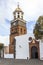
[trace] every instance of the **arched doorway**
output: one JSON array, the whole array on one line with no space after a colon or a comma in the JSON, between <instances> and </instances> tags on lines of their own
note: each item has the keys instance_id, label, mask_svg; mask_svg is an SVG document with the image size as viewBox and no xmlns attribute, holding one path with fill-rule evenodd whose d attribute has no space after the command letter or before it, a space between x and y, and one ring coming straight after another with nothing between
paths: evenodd
<instances>
[{"instance_id":1,"label":"arched doorway","mask_svg":"<svg viewBox=\"0 0 43 65\"><path fill-rule=\"evenodd\" d=\"M40 52L39 41L38 41L34 39L30 42L29 43L29 51L30 59L33 58L41 59L40 58Z\"/></svg>"},{"instance_id":2,"label":"arched doorway","mask_svg":"<svg viewBox=\"0 0 43 65\"><path fill-rule=\"evenodd\" d=\"M33 46L31 49L31 58L37 58L38 60L38 51L37 47Z\"/></svg>"}]
</instances>

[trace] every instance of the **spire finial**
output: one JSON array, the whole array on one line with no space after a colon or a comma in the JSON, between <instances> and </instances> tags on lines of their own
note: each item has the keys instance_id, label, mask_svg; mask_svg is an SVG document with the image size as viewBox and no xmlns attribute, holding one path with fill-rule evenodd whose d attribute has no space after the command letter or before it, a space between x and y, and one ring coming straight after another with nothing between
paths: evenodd
<instances>
[{"instance_id":1,"label":"spire finial","mask_svg":"<svg viewBox=\"0 0 43 65\"><path fill-rule=\"evenodd\" d=\"M19 7L19 1L18 3L18 9Z\"/></svg>"}]
</instances>

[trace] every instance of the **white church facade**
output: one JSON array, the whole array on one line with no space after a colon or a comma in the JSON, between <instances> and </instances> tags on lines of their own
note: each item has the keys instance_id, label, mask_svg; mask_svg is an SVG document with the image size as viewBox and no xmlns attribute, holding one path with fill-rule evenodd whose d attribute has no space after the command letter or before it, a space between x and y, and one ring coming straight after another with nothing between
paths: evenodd
<instances>
[{"instance_id":1,"label":"white church facade","mask_svg":"<svg viewBox=\"0 0 43 65\"><path fill-rule=\"evenodd\" d=\"M26 35L18 36L15 37L16 41L16 50L15 48L16 52L16 57L14 58L19 59L33 59L31 58L39 59L43 60L43 41L41 40L35 40L34 37L32 35L31 35L27 34ZM31 41L29 41L29 37L31 37L32 36L33 38Z\"/></svg>"}]
</instances>

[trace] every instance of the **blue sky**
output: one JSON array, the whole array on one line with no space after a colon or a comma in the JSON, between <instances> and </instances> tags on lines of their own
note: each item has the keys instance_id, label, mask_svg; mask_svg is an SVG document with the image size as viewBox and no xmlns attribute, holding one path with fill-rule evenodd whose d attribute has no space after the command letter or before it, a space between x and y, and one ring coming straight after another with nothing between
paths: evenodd
<instances>
[{"instance_id":1,"label":"blue sky","mask_svg":"<svg viewBox=\"0 0 43 65\"><path fill-rule=\"evenodd\" d=\"M33 29L37 20L39 16L43 15L43 0L0 0L0 36L3 36L1 37L5 36L9 36L10 32L10 22L13 18L13 11L16 9L17 5L18 1L20 6L20 7L24 13L24 18L27 22L27 32L29 33L33 33Z\"/></svg>"}]
</instances>

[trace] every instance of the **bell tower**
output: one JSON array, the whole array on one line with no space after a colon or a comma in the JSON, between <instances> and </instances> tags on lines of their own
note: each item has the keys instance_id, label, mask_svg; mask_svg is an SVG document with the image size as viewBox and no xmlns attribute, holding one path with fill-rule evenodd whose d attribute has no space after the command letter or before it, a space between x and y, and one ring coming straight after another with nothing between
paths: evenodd
<instances>
[{"instance_id":1,"label":"bell tower","mask_svg":"<svg viewBox=\"0 0 43 65\"><path fill-rule=\"evenodd\" d=\"M16 36L23 35L27 33L26 25L26 21L23 19L23 15L24 13L20 8L18 3L17 7L13 13L14 17L14 18L11 22L10 35L10 42L9 49L9 53L13 53L14 51L14 47L13 49L14 43L14 37Z\"/></svg>"}]
</instances>

